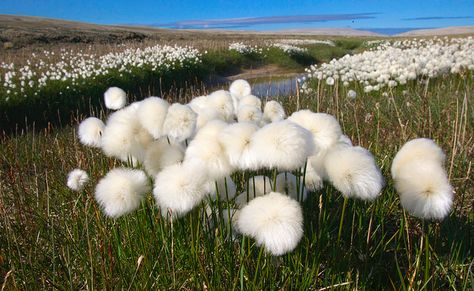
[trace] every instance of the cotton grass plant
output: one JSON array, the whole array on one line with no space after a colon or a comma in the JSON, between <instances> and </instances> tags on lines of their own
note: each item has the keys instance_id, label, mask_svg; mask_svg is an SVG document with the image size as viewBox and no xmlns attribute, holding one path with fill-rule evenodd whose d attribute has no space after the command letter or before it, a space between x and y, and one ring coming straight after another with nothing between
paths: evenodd
<instances>
[{"instance_id":1,"label":"cotton grass plant","mask_svg":"<svg viewBox=\"0 0 474 291\"><path fill-rule=\"evenodd\" d=\"M136 210L148 190L148 181L154 181L153 195L162 215L172 220L185 216L196 208L205 207L208 218L211 213L214 226L233 223L223 227L238 233L252 237L269 252L277 256L294 250L303 234L301 203L307 199L308 191L320 189L325 181L330 183L345 196L343 213L349 196L371 201L378 196L383 186L383 178L373 158L367 150L359 147L353 147L351 141L344 135L336 118L329 114L302 110L295 112L287 119L285 110L279 102L272 100L265 103L263 113L261 100L252 95L249 83L244 80L237 80L231 84L230 91L219 90L192 100L189 104L170 103L158 97L151 97L125 106L125 92L118 88L109 88L104 98L106 103L117 102L111 107L118 110L112 113L104 126L99 119L91 117L82 122L79 131L80 140L85 146L101 147L107 156L114 157L145 171L118 168L110 171L98 184L96 190L96 199L106 215L115 218ZM237 186L231 178L240 171L246 178L241 192L237 196ZM270 177L254 174L262 170L270 173ZM340 223L339 236L342 230L343 214ZM227 209L224 205L235 207ZM268 211L262 209L271 206Z\"/></svg>"},{"instance_id":2,"label":"cotton grass plant","mask_svg":"<svg viewBox=\"0 0 474 291\"><path fill-rule=\"evenodd\" d=\"M280 255L293 250L302 236L300 207L292 206L306 201L309 191L316 191L322 188L325 182L333 185L345 198L339 225L338 242L341 237L344 215L349 198L372 201L379 196L384 185L384 178L371 153L362 147L353 145L334 116L305 109L292 113L288 119L282 105L275 101L266 102L262 113L262 102L252 95L250 85L244 80L238 80L230 85L230 91L220 90L196 98L188 104L170 103L155 96L128 105L114 106L119 110L111 114L105 126L99 119L91 117L82 122L79 128L80 141L86 146L101 147L106 155L120 159L146 171L118 168L109 172L99 183L96 189L96 199L109 217L116 218L135 210L146 193L148 180L154 183L153 195L163 216L173 220L186 215L194 209L205 205L207 216L210 208L215 223L224 217L224 205L235 207L232 211L228 210L226 223L235 223L234 230L253 238L271 254ZM450 207L452 196L441 196L437 193L450 193L450 187L445 174L440 170L445 158L443 152L426 138L406 144L395 158L392 168L396 188L400 192L402 205L411 213L428 218L445 216ZM237 196L237 187L232 178L239 170L247 178L242 192ZM124 96L118 88L111 88L105 96L105 101L110 103L110 92ZM432 191L435 200L420 200L426 191ZM270 177L253 174L262 170L269 171ZM259 208L275 206L267 213ZM410 182L414 174L423 175L418 179ZM432 163L415 164L428 158ZM430 181L429 173L435 170L435 176ZM293 201L286 210L284 201ZM443 204L437 197L446 197ZM238 218L231 219L230 212ZM279 241L282 236L289 240ZM136 177L135 183L130 179ZM283 225L287 219L289 224Z\"/></svg>"}]
</instances>

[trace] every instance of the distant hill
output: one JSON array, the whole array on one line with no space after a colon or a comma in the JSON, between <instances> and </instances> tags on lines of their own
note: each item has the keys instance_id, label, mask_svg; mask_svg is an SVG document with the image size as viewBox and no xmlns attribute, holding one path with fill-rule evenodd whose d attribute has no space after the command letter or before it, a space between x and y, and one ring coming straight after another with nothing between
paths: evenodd
<instances>
[{"instance_id":1,"label":"distant hill","mask_svg":"<svg viewBox=\"0 0 474 291\"><path fill-rule=\"evenodd\" d=\"M382 37L386 35L366 30L360 30L348 28L320 28L290 29L275 31L254 31L222 30L193 30L165 29L148 26L118 25L102 25L80 22L29 16L0 15L0 50L13 48L34 47L62 44L87 43L118 43L151 40L174 42L194 39L215 41L216 39L223 40L242 40L243 35L248 39L261 40L263 34L267 39L291 36L339 36ZM448 27L448 28L416 30L396 35L399 36L412 36L458 34L474 33L474 27Z\"/></svg>"},{"instance_id":2,"label":"distant hill","mask_svg":"<svg viewBox=\"0 0 474 291\"><path fill-rule=\"evenodd\" d=\"M258 39L263 35L279 37L283 35L334 36L381 36L373 32L343 28L294 29L275 31L260 31L216 30L195 30L165 29L148 26L118 25L102 25L73 21L46 18L30 16L0 15L0 48L18 48L32 46L67 43L122 43L128 41L142 41L147 39L171 41L178 39L182 40L191 38L212 39L238 39L245 35L250 38Z\"/></svg>"},{"instance_id":3,"label":"distant hill","mask_svg":"<svg viewBox=\"0 0 474 291\"><path fill-rule=\"evenodd\" d=\"M454 27L437 28L433 29L425 29L413 30L399 34L395 35L398 36L432 36L449 35L470 34L474 34L474 26L456 26Z\"/></svg>"},{"instance_id":4,"label":"distant hill","mask_svg":"<svg viewBox=\"0 0 474 291\"><path fill-rule=\"evenodd\" d=\"M382 36L384 35L373 32L365 30L361 30L348 28L307 28L303 29L288 29L271 32L269 33L285 34L308 35L315 35L336 36Z\"/></svg>"},{"instance_id":5,"label":"distant hill","mask_svg":"<svg viewBox=\"0 0 474 291\"><path fill-rule=\"evenodd\" d=\"M163 29L141 26L130 26L100 25L88 23L45 18L28 16L0 15L0 48L7 46L12 46L16 48L32 45L45 44L74 43L121 43L127 41L140 41L146 39L174 39L189 36L196 33L190 31Z\"/></svg>"}]
</instances>

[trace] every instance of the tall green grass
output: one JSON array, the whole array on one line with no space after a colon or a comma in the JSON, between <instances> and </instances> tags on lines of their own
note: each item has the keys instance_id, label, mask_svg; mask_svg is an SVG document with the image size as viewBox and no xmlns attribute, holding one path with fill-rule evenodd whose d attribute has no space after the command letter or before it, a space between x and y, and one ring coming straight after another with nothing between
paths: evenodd
<instances>
[{"instance_id":1,"label":"tall green grass","mask_svg":"<svg viewBox=\"0 0 474 291\"><path fill-rule=\"evenodd\" d=\"M462 77L454 76L431 80L427 83L414 82L390 91L365 94L361 88L356 88L358 95L354 101L345 97L348 89L338 85L331 87L322 82L313 84L314 92L306 96L300 94L280 98L288 113L304 108L334 114L354 144L366 147L374 154L387 182L381 196L373 203L349 199L343 211L344 200L340 193L328 184L320 191L312 192L303 205L305 234L295 251L280 257L270 256L249 237L229 237L224 224L213 227L206 223L202 205L183 218L172 222L162 217L150 194L138 210L116 220L105 217L94 200L94 186L109 170L121 163L107 158L97 150L83 147L76 138L76 122L63 128L53 128L2 138L0 150L0 284L7 289L124 289L128 290L159 289L321 289L474 290L474 186L471 173L474 154L474 108L471 103L474 86L472 75ZM397 150L408 140L416 137L432 137L447 153L447 171L456 193L454 207L448 218L441 222L422 222L402 210L389 173L391 162ZM68 172L77 167L84 169L91 175L91 181L81 193L72 192L65 185ZM244 174L234 174L240 192L245 183ZM225 202L214 207L226 208Z\"/></svg>"}]
</instances>

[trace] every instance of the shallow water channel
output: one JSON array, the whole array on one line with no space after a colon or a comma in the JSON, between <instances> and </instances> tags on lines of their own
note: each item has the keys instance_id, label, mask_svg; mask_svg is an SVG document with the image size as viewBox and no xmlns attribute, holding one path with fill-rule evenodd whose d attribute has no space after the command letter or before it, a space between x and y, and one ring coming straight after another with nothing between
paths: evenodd
<instances>
[{"instance_id":1,"label":"shallow water channel","mask_svg":"<svg viewBox=\"0 0 474 291\"><path fill-rule=\"evenodd\" d=\"M252 88L252 94L263 99L270 97L284 97L296 94L297 88L297 79L303 76L303 74L290 74L286 75L267 76L263 77L249 78L246 79L250 84ZM223 89L227 90L232 82L233 81L222 77L222 79L212 80L209 89L210 92Z\"/></svg>"}]
</instances>

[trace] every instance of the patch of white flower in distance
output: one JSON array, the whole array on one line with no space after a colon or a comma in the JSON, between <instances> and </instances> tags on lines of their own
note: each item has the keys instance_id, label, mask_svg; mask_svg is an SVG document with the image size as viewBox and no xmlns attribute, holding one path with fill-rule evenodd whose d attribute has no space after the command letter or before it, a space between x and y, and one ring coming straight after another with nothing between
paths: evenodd
<instances>
[{"instance_id":1,"label":"patch of white flower in distance","mask_svg":"<svg viewBox=\"0 0 474 291\"><path fill-rule=\"evenodd\" d=\"M340 79L343 84L347 85L357 82L362 85L366 93L379 90L384 87L393 87L405 84L409 81L419 78L432 78L448 74L457 74L467 70L474 70L474 58L470 57L474 48L474 42L472 37L460 38L435 38L428 39L418 39L376 42L373 49L357 54L345 56L339 59L335 59L319 66L312 66L306 70L308 79L326 80L327 85L332 85L334 79Z\"/></svg>"}]
</instances>

